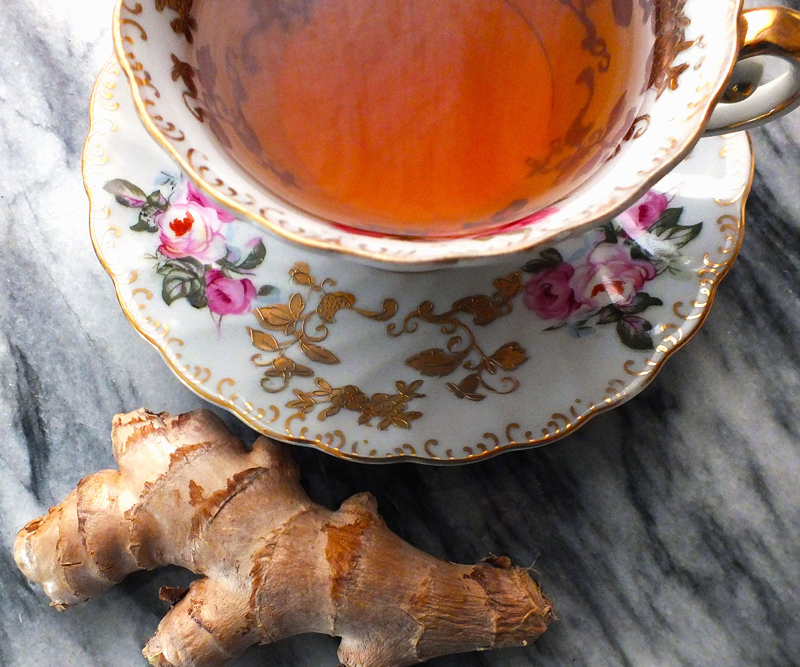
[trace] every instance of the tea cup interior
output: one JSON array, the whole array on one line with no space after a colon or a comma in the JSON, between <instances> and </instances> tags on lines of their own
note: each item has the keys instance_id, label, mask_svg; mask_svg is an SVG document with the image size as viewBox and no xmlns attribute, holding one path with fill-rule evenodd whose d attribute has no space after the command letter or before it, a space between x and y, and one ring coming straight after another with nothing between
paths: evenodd
<instances>
[{"instance_id":1,"label":"tea cup interior","mask_svg":"<svg viewBox=\"0 0 800 667\"><path fill-rule=\"evenodd\" d=\"M240 215L312 250L339 252L391 269L417 270L461 263L484 263L514 254L533 253L538 245L578 232L623 210L693 147L737 58L736 23L741 2L708 3L703 0L663 0L653 3L630 2L631 16L607 16L613 25L626 22L640 39L635 50L614 51L599 16L592 17L594 31L581 19L582 39L571 47L591 65L563 55L548 71L551 107L561 112L567 107L553 104L556 87L580 101L559 117L560 136L545 135L543 157L533 160L524 145L509 161L523 164L521 185L532 187L532 172L553 180L539 199L534 192L500 187L494 200L465 179L435 208L435 200L448 174L446 166L425 170L426 159L438 151L421 140L411 170L417 179L405 178L402 164L393 172L385 166L402 163L403 151L380 156L380 137L391 137L392 121L378 114L365 149L353 148L354 109L378 96L375 109L389 109L397 98L399 86L410 75L401 67L393 89L383 89L367 74L355 89L358 94L348 102L347 53L363 56L347 33L326 66L318 42L335 41L335 35L310 32L314 13L328 2L228 0L242 5L237 25L225 27L211 10L217 0L197 0L172 8L161 3L117 7L115 29L116 50L130 81L137 109L149 131L201 188ZM262 91L246 80L247 67L262 73L266 63L247 63L248 34L251 53L263 54L267 44L293 66L271 73ZM631 74L614 94L604 94L608 58L628 54ZM505 172L491 163L496 152L475 144L476 178L498 183ZM412 127L427 116L459 118L458 105L429 112L430 99L423 99L396 128ZM460 127L462 147L449 145L444 131L429 134L438 141L445 134L446 160L468 152L469 134ZM502 81L485 95L486 107L494 113L506 97L508 81ZM502 122L474 136L503 138ZM216 46L205 40L204 25L213 26L220 35ZM273 107L262 124L251 105ZM402 44L396 62L406 62L410 46ZM590 118L590 106L602 97L605 104ZM315 58L303 59L311 43L317 49ZM256 6L272 10L261 17L250 10ZM395 62L388 56L380 61L385 70ZM461 66L476 48L466 46ZM355 20L352 16L335 28L340 31ZM315 101L312 93L321 87L326 93ZM490 113L478 117L477 126L493 117ZM299 46L291 43L297 33L304 37ZM381 218L380 203L391 204ZM525 112L513 117L519 128ZM628 7L625 2L594 4ZM371 41L361 51L378 50ZM334 138L323 146L332 125ZM408 90L419 92L421 83L415 82ZM513 136L505 142L518 150ZM496 10L499 26L505 11ZM339 113L349 103L351 115ZM318 118L331 105L327 119ZM413 61L417 71L426 62ZM587 19L577 13L566 18Z\"/></svg>"},{"instance_id":2,"label":"tea cup interior","mask_svg":"<svg viewBox=\"0 0 800 667\"><path fill-rule=\"evenodd\" d=\"M635 119L649 82L648 56L654 51L654 14L645 4L598 2L586 7L554 0L408 0L403 3L362 0L281 3L247 0L194 0L196 30L188 53L208 127L228 156L274 195L312 216L371 233L428 238L484 233L524 218L563 199L611 157Z\"/></svg>"}]
</instances>

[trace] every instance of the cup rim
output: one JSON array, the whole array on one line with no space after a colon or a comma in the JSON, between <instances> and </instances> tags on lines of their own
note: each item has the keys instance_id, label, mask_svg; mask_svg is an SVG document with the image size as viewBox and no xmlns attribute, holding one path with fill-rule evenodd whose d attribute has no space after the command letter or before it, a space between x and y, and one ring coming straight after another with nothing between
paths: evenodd
<instances>
[{"instance_id":1,"label":"cup rim","mask_svg":"<svg viewBox=\"0 0 800 667\"><path fill-rule=\"evenodd\" d=\"M618 202L608 205L577 223L549 232L524 243L498 249L481 247L481 238L494 238L514 235L518 230L490 232L480 237L468 235L444 238L377 236L384 244L399 248L400 252L387 252L387 247L372 249L367 242L375 240L376 235L353 229L346 231L283 200L263 186L258 186L260 191L302 217L364 242L347 245L311 238L277 223L234 200L209 182L191 162L175 148L150 115L139 88L140 84L124 46L122 9L132 10L124 0L116 0L112 23L112 34L115 54L126 76L137 113L149 134L172 158L201 191L229 209L286 240L312 250L341 255L395 271L415 271L436 269L463 263L484 264L521 255L543 245L569 237L617 216L643 195L690 152L701 138L736 63L742 37L739 26L744 0L729 0L728 8L733 19L732 32L738 36L721 56L720 76L711 84L706 84L711 90L700 101L693 117L697 119L686 137L670 150L668 157L635 187L631 188ZM466 243L471 246L468 250L432 257L416 257L415 249ZM679 4L681 10L688 0L654 0ZM138 1L134 7L141 12L141 5ZM694 0L699 7L703 0ZM227 165L236 165L230 159Z\"/></svg>"}]
</instances>

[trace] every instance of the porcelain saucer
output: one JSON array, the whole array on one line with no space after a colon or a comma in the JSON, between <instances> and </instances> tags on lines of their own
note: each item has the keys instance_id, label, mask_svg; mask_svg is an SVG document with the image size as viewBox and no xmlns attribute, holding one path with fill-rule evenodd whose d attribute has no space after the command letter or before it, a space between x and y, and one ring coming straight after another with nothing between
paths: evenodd
<instances>
[{"instance_id":1,"label":"porcelain saucer","mask_svg":"<svg viewBox=\"0 0 800 667\"><path fill-rule=\"evenodd\" d=\"M341 457L368 462L403 460L436 463L472 461L514 448L541 445L567 435L595 415L633 397L653 379L667 358L687 341L706 318L718 282L732 265L742 240L744 202L751 183L753 160L748 138L743 133L703 139L691 154L633 207L604 226L543 249L533 261L468 269L455 268L416 274L388 272L332 255L312 255L217 207L197 190L154 142L139 121L119 64L114 59L101 71L91 99L91 126L84 150L84 180L91 203L90 230L97 254L112 279L123 311L136 330L157 349L178 377L200 396L231 411L257 431L286 442L309 445Z\"/></svg>"}]
</instances>

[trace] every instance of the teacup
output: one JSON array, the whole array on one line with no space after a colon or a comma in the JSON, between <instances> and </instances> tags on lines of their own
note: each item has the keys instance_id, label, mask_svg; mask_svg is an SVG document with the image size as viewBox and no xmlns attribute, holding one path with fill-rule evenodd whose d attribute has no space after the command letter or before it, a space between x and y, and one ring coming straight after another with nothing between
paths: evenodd
<instances>
[{"instance_id":1,"label":"teacup","mask_svg":"<svg viewBox=\"0 0 800 667\"><path fill-rule=\"evenodd\" d=\"M800 103L800 14L781 7L742 11L742 0L607 0L617 20L632 29L639 49L645 44L652 57L627 81L626 104L616 106L597 122L597 130L574 133L570 140L588 156L580 166L581 177L560 190L554 187L550 201L517 197L486 224L451 235L425 237L368 231L316 214L241 166L224 146L225 133L216 122L208 92L191 62L196 62L197 7L206 0L156 0L131 7L120 0L115 10L114 37L117 55L128 77L138 112L147 129L200 188L235 213L313 251L335 252L390 270L419 271L446 266L522 260L542 246L602 224L633 204L649 187L677 164L703 135L744 129L787 112ZM768 54L790 61L792 68L777 80L760 87L761 66L748 58ZM596 29L584 10L574 10L586 29L585 40L574 48L588 50L603 60ZM263 1L263 6L303 6L305 12L314 12L313 3L302 0ZM220 63L215 68L217 76L234 71ZM278 177L284 173L279 165L269 166Z\"/></svg>"}]
</instances>

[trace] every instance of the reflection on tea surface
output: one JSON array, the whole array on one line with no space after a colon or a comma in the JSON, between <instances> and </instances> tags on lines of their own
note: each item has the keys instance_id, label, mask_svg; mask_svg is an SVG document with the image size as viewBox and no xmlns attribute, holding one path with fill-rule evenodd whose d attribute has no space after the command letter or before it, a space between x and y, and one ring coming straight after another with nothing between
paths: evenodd
<instances>
[{"instance_id":1,"label":"reflection on tea surface","mask_svg":"<svg viewBox=\"0 0 800 667\"><path fill-rule=\"evenodd\" d=\"M256 0L195 0L193 10L197 23L191 55L205 119L231 156L260 183L284 200L315 216L370 232L408 236L437 236L484 232L530 214L568 194L613 152L633 121L647 80L647 58L652 42L649 0Z\"/></svg>"}]
</instances>

